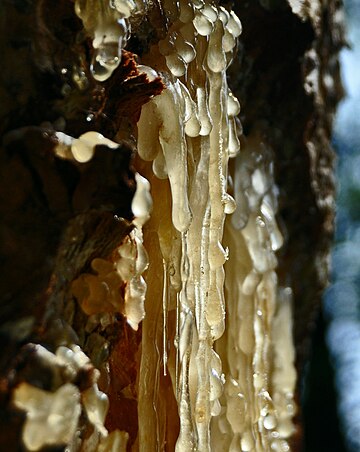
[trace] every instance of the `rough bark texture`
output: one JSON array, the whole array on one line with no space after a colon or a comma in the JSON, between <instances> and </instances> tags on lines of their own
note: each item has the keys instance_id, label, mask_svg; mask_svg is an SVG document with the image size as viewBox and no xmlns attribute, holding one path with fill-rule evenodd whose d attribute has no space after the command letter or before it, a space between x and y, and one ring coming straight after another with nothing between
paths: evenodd
<instances>
[{"instance_id":1,"label":"rough bark texture","mask_svg":"<svg viewBox=\"0 0 360 452\"><path fill-rule=\"evenodd\" d=\"M137 435L136 382L139 370L139 348L142 338L141 329L134 333L119 313L107 324L87 325L87 317L79 307L71 293L71 282L84 272L89 272L91 259L98 257L111 260L113 252L132 228L131 202L135 188L132 158L134 153L134 127L142 104L163 89L160 79L151 82L137 70L136 53L140 59L145 48L162 37L162 14L155 5L129 41L120 66L109 80L100 85L89 74L91 43L81 34L82 24L75 14L73 1L67 0L53 2L45 0L14 1L6 0L0 4L0 52L2 56L0 91L0 172L1 176L0 209L1 224L0 229L0 340L2 352L0 360L0 450L22 450L20 430L25 416L11 405L11 390L22 381L33 382L42 389L53 388L53 377L50 371L35 363L30 343L42 344L53 352L59 344L78 343L102 374L99 385L110 396L110 409L106 423L109 429L127 430L130 435L129 446L135 443ZM279 258L279 274L284 286L290 284L294 290L295 308L295 339L299 371L306 358L306 343L327 277L329 247L332 236L334 208L333 153L330 142L333 113L341 94L337 54L343 43L340 2L336 1L238 1L233 6L243 25L238 58L230 69L230 85L242 105L241 118L245 135L261 124L276 154L276 175L281 194L280 210L286 242ZM57 143L55 129L76 137L88 130L96 130L121 144L115 151L98 145L94 159L82 166L58 158L53 151ZM78 386L82 388L89 386L87 373L79 376ZM83 430L90 428L83 419Z\"/></svg>"}]
</instances>

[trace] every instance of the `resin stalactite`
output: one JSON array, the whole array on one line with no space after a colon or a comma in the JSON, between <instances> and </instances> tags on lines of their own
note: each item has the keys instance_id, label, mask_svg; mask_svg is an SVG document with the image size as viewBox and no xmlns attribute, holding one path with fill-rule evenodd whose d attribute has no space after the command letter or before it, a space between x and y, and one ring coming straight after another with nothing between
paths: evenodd
<instances>
[{"instance_id":1,"label":"resin stalactite","mask_svg":"<svg viewBox=\"0 0 360 452\"><path fill-rule=\"evenodd\" d=\"M325 22L336 15L335 3L318 2L313 9L300 2L238 2L234 4L210 0L113 0L62 0L54 7L47 1L32 1L31 5L0 7L20 24L26 17L37 26L24 26L24 40L34 45L16 47L26 63L33 56L34 70L26 81L16 72L24 96L16 100L21 115L15 121L11 102L3 118L1 147L2 171L6 187L21 178L24 183L1 198L0 210L6 214L2 254L10 276L3 289L1 336L12 353L1 362L1 415L8 418L8 436L0 434L0 443L27 450L61 448L72 451L270 451L293 450L298 427L296 354L293 331L301 290L295 273L305 274L302 255L296 263L296 218L287 212L296 210L284 190L291 189L298 202L316 210L311 220L304 220L301 231L318 244L314 226L331 234L331 152L317 162L316 156L331 127L331 116L340 88L333 91L333 103L325 104L318 80L322 72L338 83L336 61L323 59L322 44L335 56L342 42L339 24ZM269 62L261 50L268 41L284 42L274 31L278 22L286 34L288 25L301 44L290 51L289 62ZM303 153L296 164L307 172L307 186L298 192L279 169L296 160L300 146ZM288 86L275 80L286 80L297 98L297 113L287 126L289 106L280 95ZM323 283L324 269L313 266L308 298ZM319 261L325 257L326 242L310 250ZM41 90L36 113L31 106L32 91ZM6 29L7 45L13 46L13 31ZM316 165L328 163L326 178ZM24 211L22 220L12 227L18 211ZM14 289L16 279L23 280L25 289ZM331 36L331 44L320 41L323 35ZM313 118L323 118L318 130ZM299 62L304 53L307 57L302 69ZM252 34L258 25L260 32L257 38ZM313 307L306 305L307 319ZM282 110L278 124L273 118ZM36 268L29 279L28 268Z\"/></svg>"}]
</instances>

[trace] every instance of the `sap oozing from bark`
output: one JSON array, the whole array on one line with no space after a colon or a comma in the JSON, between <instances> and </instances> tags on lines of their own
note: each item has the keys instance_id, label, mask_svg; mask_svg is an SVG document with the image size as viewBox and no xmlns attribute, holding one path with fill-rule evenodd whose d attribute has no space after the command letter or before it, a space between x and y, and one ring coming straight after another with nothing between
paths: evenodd
<instances>
[{"instance_id":1,"label":"sap oozing from bark","mask_svg":"<svg viewBox=\"0 0 360 452\"><path fill-rule=\"evenodd\" d=\"M74 5L83 25L92 62L80 88L96 79L98 94L104 86L108 95L118 92L117 79L133 87L137 104L127 116L118 105L96 112L112 118L110 140L98 132L100 121L91 131L88 127L72 138L64 128L50 134L53 140L51 153L85 174L100 152L122 152L116 142L133 134L137 125L136 191L131 206L134 217L114 218L124 229L120 239L98 257L92 249L69 277L70 294L79 324L84 325L81 340L92 350L101 370L101 392L96 386L98 377L93 376L91 381L67 377L48 391L22 382L13 392L13 403L32 419L40 420L49 417L46 410L34 410L28 399L47 400L65 435L51 428L34 440L32 422L25 421L22 438L28 449L50 444L67 444L75 450L81 446L86 450L174 450L289 451L288 439L293 432L295 374L292 335L292 289L278 285L276 253L284 242L276 219L279 195L274 178L274 153L260 122L249 128L240 148L239 102L227 86L227 70L236 52L237 41L242 30L240 22L233 12L207 0L180 1L166 0L149 6L140 1L78 1ZM161 21L162 31L152 35L143 50L144 38L137 35L143 65L137 65L129 52L121 52L135 27L149 19L143 30ZM102 391L107 391L114 402L105 429L106 401ZM291 1L292 10L304 17L302 2ZM62 419L57 405L72 413L71 419ZM309 93L316 71L307 76L305 88ZM150 90L140 94L136 91L142 82ZM70 226L66 244L74 240ZM119 112L132 124L116 119ZM120 340L112 329L122 328ZM72 351L73 343L67 339L67 348ZM59 363L52 357L52 364L56 369ZM125 81L117 76L123 69ZM118 418L123 426L116 430ZM66 313L70 323L74 315ZM121 57L126 58L124 70ZM93 122L90 114L85 121Z\"/></svg>"}]
</instances>

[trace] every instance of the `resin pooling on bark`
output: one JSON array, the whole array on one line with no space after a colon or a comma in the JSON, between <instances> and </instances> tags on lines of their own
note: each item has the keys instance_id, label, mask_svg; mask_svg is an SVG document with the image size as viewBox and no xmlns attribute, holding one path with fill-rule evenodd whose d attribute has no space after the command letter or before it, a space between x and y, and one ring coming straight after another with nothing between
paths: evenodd
<instances>
[{"instance_id":1,"label":"resin pooling on bark","mask_svg":"<svg viewBox=\"0 0 360 452\"><path fill-rule=\"evenodd\" d=\"M137 172L134 177L138 185L132 202L132 210L135 216L133 222L134 228L107 260L98 258L92 259L91 266L94 273L84 273L74 280L71 286L72 292L84 312L88 315L107 313L122 313L126 318L128 323L134 330L138 330L138 325L145 316L144 303L146 288L146 284L142 275L148 266L148 257L143 245L142 227L150 216L152 201L149 191L150 187L148 181Z\"/></svg>"}]
</instances>

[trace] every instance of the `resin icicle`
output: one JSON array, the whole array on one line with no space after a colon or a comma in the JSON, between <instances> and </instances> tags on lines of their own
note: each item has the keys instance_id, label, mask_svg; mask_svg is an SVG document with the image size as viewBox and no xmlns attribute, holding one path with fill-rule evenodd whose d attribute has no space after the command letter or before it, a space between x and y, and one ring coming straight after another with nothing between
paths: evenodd
<instances>
[{"instance_id":1,"label":"resin icicle","mask_svg":"<svg viewBox=\"0 0 360 452\"><path fill-rule=\"evenodd\" d=\"M181 234L181 286L172 288L180 291L178 298L180 302L179 313L177 365L175 373L180 422L180 433L176 448L178 452L192 450L209 451L211 447L210 425L212 417L218 415L221 407L219 401L223 389L224 379L221 368L221 361L213 348L214 341L223 335L225 327L224 271L223 266L228 256L222 245L223 228L226 214L235 211L235 201L227 192L227 167L229 157L237 154L240 146L233 120L240 110L239 104L228 88L225 70L241 30L238 19L223 8L204 2L179 1L180 17L176 2L167 1L163 10L170 11L172 24L165 39L159 43L159 49L164 57L164 64L168 71L160 73L167 87L160 96L156 97L143 107L138 124L138 153L145 160L153 160L153 170L160 178L168 176L172 195L172 223ZM233 45L227 45L227 54L223 47L224 36L231 37ZM167 269L172 265L167 255L163 255ZM159 242L166 240L159 231Z\"/></svg>"}]
</instances>

